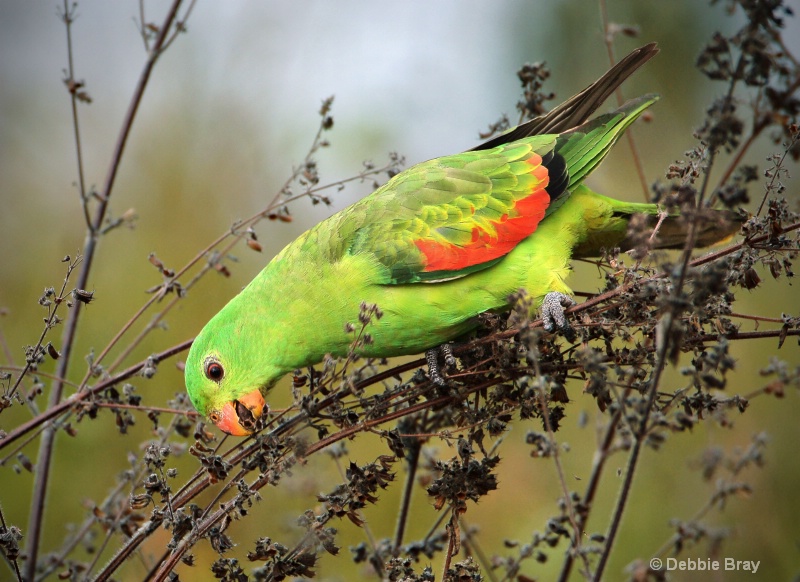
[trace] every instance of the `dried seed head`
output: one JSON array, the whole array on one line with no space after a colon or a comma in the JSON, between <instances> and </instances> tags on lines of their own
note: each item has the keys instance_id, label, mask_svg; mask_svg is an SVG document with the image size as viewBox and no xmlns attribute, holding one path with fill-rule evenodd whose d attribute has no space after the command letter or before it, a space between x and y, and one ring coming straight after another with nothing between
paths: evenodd
<instances>
[{"instance_id":1,"label":"dried seed head","mask_svg":"<svg viewBox=\"0 0 800 582\"><path fill-rule=\"evenodd\" d=\"M94 298L94 292L90 292L85 290L75 289L72 293L73 298L85 304L90 303Z\"/></svg>"}]
</instances>

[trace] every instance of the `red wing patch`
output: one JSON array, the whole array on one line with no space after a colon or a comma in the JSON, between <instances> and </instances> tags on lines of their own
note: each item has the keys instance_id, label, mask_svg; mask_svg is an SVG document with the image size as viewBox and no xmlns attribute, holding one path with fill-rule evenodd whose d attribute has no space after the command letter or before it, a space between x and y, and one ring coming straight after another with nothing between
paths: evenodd
<instances>
[{"instance_id":1,"label":"red wing patch","mask_svg":"<svg viewBox=\"0 0 800 582\"><path fill-rule=\"evenodd\" d=\"M525 161L534 169L529 173L537 179L536 187L528 194L514 201L500 218L481 224L472 217L466 218L454 226L463 231L472 233L465 242L460 244L437 238L427 237L413 242L426 259L423 272L458 271L497 259L507 254L520 242L534 232L543 218L550 203L550 196L546 190L549 183L548 169L541 162L541 157L534 153Z\"/></svg>"}]
</instances>

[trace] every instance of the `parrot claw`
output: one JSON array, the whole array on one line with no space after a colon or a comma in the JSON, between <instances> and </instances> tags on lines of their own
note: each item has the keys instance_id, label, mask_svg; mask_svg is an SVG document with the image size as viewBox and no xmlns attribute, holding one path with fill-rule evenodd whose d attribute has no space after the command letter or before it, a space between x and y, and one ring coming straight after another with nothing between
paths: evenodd
<instances>
[{"instance_id":1,"label":"parrot claw","mask_svg":"<svg viewBox=\"0 0 800 582\"><path fill-rule=\"evenodd\" d=\"M541 315L543 322L543 328L548 332L560 331L568 341L573 342L576 338L576 333L573 328L569 325L565 314L565 310L577 304L570 296L559 292L549 292L544 298L541 307Z\"/></svg>"},{"instance_id":2,"label":"parrot claw","mask_svg":"<svg viewBox=\"0 0 800 582\"><path fill-rule=\"evenodd\" d=\"M432 382L439 386L446 386L446 380L441 374L438 358L439 352L443 356L445 364L445 369L455 366L456 361L452 351L452 344L446 343L436 348L429 349L425 352L425 356L428 368L428 375Z\"/></svg>"},{"instance_id":3,"label":"parrot claw","mask_svg":"<svg viewBox=\"0 0 800 582\"><path fill-rule=\"evenodd\" d=\"M440 345L439 349L442 354L444 358L445 364L445 369L450 368L456 366L456 360L453 354L452 348L452 344L448 343Z\"/></svg>"}]
</instances>

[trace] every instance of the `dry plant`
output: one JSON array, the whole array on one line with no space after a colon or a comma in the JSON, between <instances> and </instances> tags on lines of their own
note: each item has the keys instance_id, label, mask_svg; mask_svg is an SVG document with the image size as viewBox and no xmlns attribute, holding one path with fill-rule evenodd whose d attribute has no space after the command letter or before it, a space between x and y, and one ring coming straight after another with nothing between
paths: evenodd
<instances>
[{"instance_id":1,"label":"dry plant","mask_svg":"<svg viewBox=\"0 0 800 582\"><path fill-rule=\"evenodd\" d=\"M629 257L611 249L595 266L605 280L605 291L570 309L578 336L573 343L544 332L540 321L528 318L530 299L520 291L512 313L486 316L477 335L452 347L457 360L444 387L428 380L422 359L401 363L357 358L358 347L370 341L370 323L381 316L380 306L364 304L349 325L353 338L351 356L294 373L292 406L266 414L258 433L246 439L222 438L194 413L186 395L178 394L167 407L155 407L128 382L157 376L159 365L186 352L190 339L131 364L130 355L179 303L193 300L192 287L210 272L228 273L229 250L242 245L260 251L254 226L265 220L290 221L292 206L307 200L324 204L348 182L377 181L400 170L403 158L392 154L384 166L367 165L350 179L327 184L320 178L315 160L333 125L331 98L322 104L319 127L308 153L267 206L252 217L232 225L180 269L167 268L154 254L149 259L164 279L129 319L81 371L74 339L94 295L85 289L102 237L131 218L108 219L117 173L140 101L159 58L184 31L194 4L175 0L161 24L149 24L143 11L138 20L148 56L119 134L105 181L97 192L85 184L79 118L80 106L92 98L74 76L71 36L76 8L65 0L62 13L70 47L66 83L72 102L80 197L86 223L86 243L80 255L64 257L64 279L38 299L46 314L44 327L25 352L25 366L2 365L0 414L15 406L30 408L30 419L0 431L1 472L16 460L36 476L28 523L8 524L0 508L0 542L8 571L20 581L55 576L72 580L124 578L144 561L148 580L176 579L182 564L229 581L313 577L318 560L349 560L370 565L373 578L388 580L532 580L541 561L562 560L560 578L601 579L615 544L644 448L657 449L670 433L681 433L702 422L726 423L729 415L744 413L755 397L782 397L786 388L800 385L800 369L775 358L764 366L765 385L742 395L727 392L736 362L729 352L731 343L773 337L777 348L800 337L800 317L736 313L733 291L758 287L760 269L788 284L799 245L800 218L784 198L790 161L799 159L800 66L782 40L783 20L792 13L781 1L728 0L729 11L745 15L743 27L728 37L717 33L701 51L697 66L719 89L692 149L646 192L648 197L680 210L690 226L685 248L679 255L651 254L645 225L634 225L640 245ZM78 425L111 414L123 435L138 416L153 422L153 435L122 476L97 474L112 489L54 549L43 546L42 518L55 485L50 478L55 440ZM502 436L513 423L538 418L542 429L526 434L532 457L549 459L559 477L563 493L550 519L534 528L527 543L506 540L507 555L485 555L476 523L464 521L471 505L493 490L505 494L498 477ZM266 485L281 487L281 480L320 452L342 464L343 481L311 501L297 523L305 531L298 542L282 544L263 519L264 538L236 541L233 521L254 518ZM702 468L705 479L720 478L712 497L692 517L678 523L658 555L674 556L703 539L723 544L725 536L703 524L702 517L750 487L736 477L745 466L761 464L765 438L759 437L740 454L711 456ZM563 471L558 431L573 391L581 387L595 399L604 421L594 460L582 491L572 491ZM709 254L695 255L696 223L712 205L742 207L753 197L753 206L736 241ZM627 459L614 510L601 533L586 530L600 482L609 479L608 460L617 454ZM539 63L520 70L525 95L519 104L520 120L540 114L553 95L543 92L548 69ZM400 486L400 506L382 508L398 517L393 535L379 539L368 530L361 509L380 502L380 490ZM374 436L385 450L368 464L344 463L343 442ZM336 526L344 518L365 530L365 540L347 556L340 555ZM742 163L754 142L773 139L775 152L764 171ZM665 369L684 353L692 355L684 386L669 389L662 381ZM140 555L142 544L164 529L171 538L155 561ZM193 474L179 477L172 463L176 454L187 451L196 460ZM631 580L664 579L643 561L631 566ZM431 521L423 539L408 540L406 532L410 519ZM616 35L636 32L606 21L607 47L611 58ZM210 544L218 558L212 563L200 563L193 552L198 544ZM435 455L423 445L437 440L451 444L452 456ZM428 505L411 505L412 492L419 481L425 484ZM248 547L252 568L229 554L234 544ZM39 450L34 464L19 451L33 441ZM77 557L90 539L95 546L92 561ZM740 331L740 320L757 320L763 329ZM426 566L435 556L443 559L440 573ZM720 151L731 154L728 167L718 168ZM56 363L52 375L39 370L51 359ZM43 401L44 377L50 381L48 401ZM508 125L501 119L486 136Z\"/></svg>"}]
</instances>

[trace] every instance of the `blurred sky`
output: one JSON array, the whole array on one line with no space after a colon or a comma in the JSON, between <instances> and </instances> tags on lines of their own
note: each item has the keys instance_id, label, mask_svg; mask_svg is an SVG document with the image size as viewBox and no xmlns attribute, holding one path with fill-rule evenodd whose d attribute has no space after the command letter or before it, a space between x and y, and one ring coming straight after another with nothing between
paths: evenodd
<instances>
[{"instance_id":1,"label":"blurred sky","mask_svg":"<svg viewBox=\"0 0 800 582\"><path fill-rule=\"evenodd\" d=\"M559 95L552 105L582 89L608 68L597 3L583 0L481 2L474 0L379 2L294 0L290 2L198 2L183 34L159 60L140 108L113 195L111 211L115 217L134 207L139 217L136 229L115 231L102 241L90 285L98 298L85 315L80 334L81 352L101 348L147 297L142 291L162 280L146 259L151 251L177 269L238 218L248 217L265 205L303 156L316 130L320 101L334 94L332 147L318 155L323 182L354 175L366 159L382 164L390 150L404 154L408 164L466 149L477 143L478 133L505 112L513 119L520 86L514 74L523 62L546 60L553 72L549 88ZM45 286L57 284L63 276L62 257L81 249L84 231L75 183L76 167L69 97L62 81L67 62L65 33L57 2L7 1L0 3L0 307L9 309L0 326L16 357L39 336L42 311L35 301ZM697 0L608 0L611 20L640 26L640 38L620 38L616 44L617 58L645 42L657 41L663 52L624 85L628 97L651 91L662 93L651 123L634 128L650 182L660 177L668 165L694 145L690 132L700 124L711 97L721 91L693 69L694 60L713 29L734 30L742 19L724 17L724 2L710 8ZM101 188L117 134L145 56L137 28L138 3L88 0L79 2L73 32L76 79L85 81L93 104L79 106L87 185ZM264 254L243 251L230 279L209 282L171 318L168 336L142 348L145 355L190 336L286 242L334 210L303 203L295 207L295 223L262 225L258 230ZM643 199L625 145L621 144L592 180L598 190L630 201ZM771 317L800 304L796 289L782 286L769 295L775 303L765 306L757 295L751 309ZM335 210L370 191L367 184L334 195ZM147 22L161 22L167 2L145 2ZM784 37L796 53L800 52L800 26L793 20ZM754 149L749 161L761 164L774 147L768 143ZM175 371L163 391L168 395L183 388ZM767 356L742 366L755 379ZM797 342L778 355L797 362ZM595 278L579 279L590 292L603 284ZM80 519L82 508L64 509L70 519ZM512 475L508 481L525 487L526 479ZM80 484L105 490L108 483ZM661 487L675 486L662 475ZM27 501L16 510L26 516ZM85 371L76 363L75 376Z\"/></svg>"}]
</instances>

